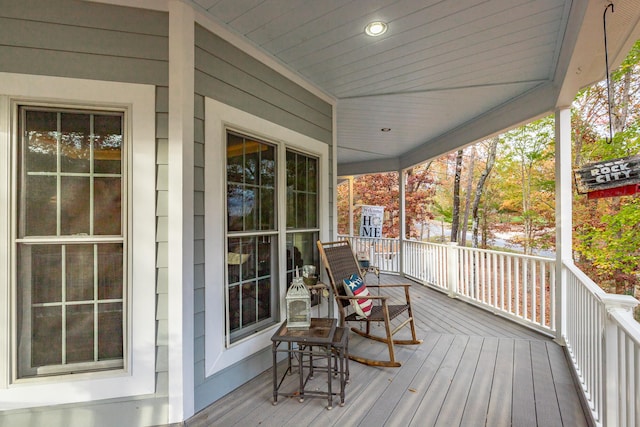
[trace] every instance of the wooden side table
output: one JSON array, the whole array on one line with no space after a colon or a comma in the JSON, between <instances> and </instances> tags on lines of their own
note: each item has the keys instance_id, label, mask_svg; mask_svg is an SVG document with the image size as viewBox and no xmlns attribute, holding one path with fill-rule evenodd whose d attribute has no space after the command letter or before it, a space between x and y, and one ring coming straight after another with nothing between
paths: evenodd
<instances>
[{"instance_id":1,"label":"wooden side table","mask_svg":"<svg viewBox=\"0 0 640 427\"><path fill-rule=\"evenodd\" d=\"M348 352L348 332L342 328L337 328L337 320L332 318L312 318L309 330L288 330L286 320L272 337L273 375L273 405L277 404L278 396L297 397L301 403L305 397L324 397L328 400L327 409L332 409L333 396L339 394L332 391L332 373L338 375L340 379L340 404L344 406L344 387L348 378L348 363L346 359ZM315 371L327 372L327 390L311 390L306 388L308 381L314 378ZM296 366L298 370L298 389L290 392L284 392L280 390L286 375L292 373ZM287 354L287 367L282 375L278 376L277 365L277 354L283 352ZM327 361L325 366L318 365L317 361ZM337 336L335 330L339 331ZM297 364L291 362L295 360Z\"/></svg>"}]
</instances>

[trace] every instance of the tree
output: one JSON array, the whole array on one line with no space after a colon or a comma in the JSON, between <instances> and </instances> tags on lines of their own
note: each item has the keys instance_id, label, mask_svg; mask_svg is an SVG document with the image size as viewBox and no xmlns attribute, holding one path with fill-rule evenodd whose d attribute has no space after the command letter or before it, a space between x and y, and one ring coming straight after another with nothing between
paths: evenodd
<instances>
[{"instance_id":1,"label":"tree","mask_svg":"<svg viewBox=\"0 0 640 427\"><path fill-rule=\"evenodd\" d=\"M522 237L518 237L515 242L522 245L525 254L531 254L535 248L549 245L548 241L540 240L545 235L549 235L547 230L554 225L553 202L554 198L553 163L554 124L552 116L548 116L527 124L504 134L503 155L502 169L505 188L510 188L509 192L504 194L503 207L518 214L518 220L522 227Z\"/></svg>"},{"instance_id":2,"label":"tree","mask_svg":"<svg viewBox=\"0 0 640 427\"><path fill-rule=\"evenodd\" d=\"M463 150L459 150L457 153L455 165L454 185L453 192L453 212L451 226L451 236L450 240L453 242L457 241L459 225L460 199L460 186L462 170Z\"/></svg>"},{"instance_id":3,"label":"tree","mask_svg":"<svg viewBox=\"0 0 640 427\"><path fill-rule=\"evenodd\" d=\"M349 181L345 180L338 183L336 190L337 216L337 232L341 235L348 235L352 234L353 230L349 230Z\"/></svg>"},{"instance_id":4,"label":"tree","mask_svg":"<svg viewBox=\"0 0 640 427\"><path fill-rule=\"evenodd\" d=\"M606 289L620 293L630 292L637 286L640 273L638 258L640 254L640 231L638 227L639 195L591 200L584 196L576 197L574 205L574 222L575 226L574 245L576 263L595 281ZM609 108L605 81L580 91L573 105L572 118L574 125L574 168L580 168L587 163L629 156L640 152L640 41L638 41L619 69L611 73L611 126L615 136L609 140Z\"/></svg>"},{"instance_id":5,"label":"tree","mask_svg":"<svg viewBox=\"0 0 640 427\"><path fill-rule=\"evenodd\" d=\"M353 183L354 201L355 205L354 210L354 217L360 219L361 205L384 206L385 213L382 230L383 237L392 238L397 238L399 235L399 192L398 173L394 172L363 175L355 177ZM357 232L358 223L357 220L353 222Z\"/></svg>"},{"instance_id":6,"label":"tree","mask_svg":"<svg viewBox=\"0 0 640 427\"><path fill-rule=\"evenodd\" d=\"M497 148L499 141L499 137L497 136L490 140L488 144L487 157L485 167L480 177L476 186L475 196L473 201L472 210L472 246L476 249L478 246L479 215L478 211L485 186L487 180L495 163Z\"/></svg>"},{"instance_id":7,"label":"tree","mask_svg":"<svg viewBox=\"0 0 640 427\"><path fill-rule=\"evenodd\" d=\"M476 150L475 145L470 147L470 156L468 169L467 176L467 183L465 193L465 198L464 211L461 230L459 240L461 246L466 246L467 229L468 225L471 201L472 193L472 188L474 176L475 161L476 155Z\"/></svg>"},{"instance_id":8,"label":"tree","mask_svg":"<svg viewBox=\"0 0 640 427\"><path fill-rule=\"evenodd\" d=\"M385 210L382 233L385 238L398 238L400 229L399 204L399 190L398 173L390 172L388 173L370 174L354 177L353 182L354 218L360 218L360 205L368 205L383 206ZM433 218L430 207L435 191L434 180L429 169L430 163L426 163L407 170L405 193L405 217L412 220L407 222L407 236L415 238L420 236L418 228L421 224ZM338 188L339 233L347 234L357 234L357 229L349 233L345 233L348 229L348 184L343 182ZM358 227L357 220L354 220L354 227Z\"/></svg>"},{"instance_id":9,"label":"tree","mask_svg":"<svg viewBox=\"0 0 640 427\"><path fill-rule=\"evenodd\" d=\"M435 189L434 180L430 170L432 162L427 162L407 170L405 184L405 210L407 237L423 239L423 228L425 223L434 218L431 208Z\"/></svg>"}]
</instances>

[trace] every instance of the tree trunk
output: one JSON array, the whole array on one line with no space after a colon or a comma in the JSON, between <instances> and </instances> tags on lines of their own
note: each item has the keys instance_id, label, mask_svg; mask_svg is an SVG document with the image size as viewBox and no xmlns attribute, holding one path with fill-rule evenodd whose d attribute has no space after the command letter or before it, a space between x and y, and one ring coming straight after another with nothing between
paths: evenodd
<instances>
[{"instance_id":1,"label":"tree trunk","mask_svg":"<svg viewBox=\"0 0 640 427\"><path fill-rule=\"evenodd\" d=\"M459 227L460 215L460 186L462 166L463 154L463 150L459 150L457 153L455 165L454 187L453 198L453 209L452 216L451 235L450 240L453 242L457 241L458 231Z\"/></svg>"},{"instance_id":2,"label":"tree trunk","mask_svg":"<svg viewBox=\"0 0 640 427\"><path fill-rule=\"evenodd\" d=\"M616 103L614 97L612 97L612 101L613 105L611 106L614 111L613 124L613 131L616 133L625 130L629 113L629 108L631 93L631 88L632 80L631 69L623 74L622 83L622 90L620 102Z\"/></svg>"},{"instance_id":3,"label":"tree trunk","mask_svg":"<svg viewBox=\"0 0 640 427\"><path fill-rule=\"evenodd\" d=\"M466 245L467 230L469 218L469 214L471 202L472 190L476 151L475 146L472 146L470 156L468 171L468 176L466 188L465 201L465 206L463 218L460 229L460 236L459 240L461 247Z\"/></svg>"},{"instance_id":4,"label":"tree trunk","mask_svg":"<svg viewBox=\"0 0 640 427\"><path fill-rule=\"evenodd\" d=\"M496 156L497 146L500 138L496 136L490 141L486 165L479 179L477 184L472 207L472 245L475 249L478 247L478 237L479 219L478 210L486 181L494 165Z\"/></svg>"}]
</instances>

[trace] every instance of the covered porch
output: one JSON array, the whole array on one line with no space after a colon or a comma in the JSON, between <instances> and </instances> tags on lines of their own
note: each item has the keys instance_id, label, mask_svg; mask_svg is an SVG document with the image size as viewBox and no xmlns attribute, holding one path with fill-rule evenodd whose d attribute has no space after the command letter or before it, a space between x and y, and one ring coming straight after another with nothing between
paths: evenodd
<instances>
[{"instance_id":1,"label":"covered porch","mask_svg":"<svg viewBox=\"0 0 640 427\"><path fill-rule=\"evenodd\" d=\"M367 424L386 425L636 425L640 417L638 401L640 394L640 326L632 317L637 301L631 296L607 294L570 262L549 258L460 247L455 244L440 244L390 239L370 239L342 236L351 240L355 251L368 252L371 263L381 268L381 283L413 282L412 299L419 331L424 343L419 346L396 346L397 359L404 363L400 369L381 369L351 363L352 381L347 388L347 407L326 411L322 403L289 401L271 408L271 370L267 371L193 417L188 425L212 425L224 419L224 424L263 425L329 425L367 420ZM350 348L358 351L385 352L385 347L351 334Z\"/></svg>"},{"instance_id":2,"label":"covered porch","mask_svg":"<svg viewBox=\"0 0 640 427\"><path fill-rule=\"evenodd\" d=\"M266 426L337 425L398 426L586 426L589 415L583 410L578 385L574 380L563 348L554 342L550 337L478 308L433 289L414 282L411 289L419 337L425 341L420 346L396 346L396 356L403 363L401 368L380 368L350 363L351 381L346 388L346 402L344 407L337 406L337 397L333 409L327 411L325 399L306 399L301 403L295 398L280 398L277 405L272 404L272 371L268 370L192 417L186 424L190 427L221 425ZM357 352L386 352L386 346L351 334L349 346ZM406 283L407 279L397 275L381 274L381 283ZM317 387L324 387L319 375ZM287 381L296 382L294 375Z\"/></svg>"}]
</instances>

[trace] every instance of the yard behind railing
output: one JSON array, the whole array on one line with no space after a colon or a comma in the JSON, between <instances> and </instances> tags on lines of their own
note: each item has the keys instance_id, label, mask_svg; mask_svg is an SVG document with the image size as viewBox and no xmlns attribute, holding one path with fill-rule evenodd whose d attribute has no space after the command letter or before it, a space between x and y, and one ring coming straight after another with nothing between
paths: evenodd
<instances>
[{"instance_id":1,"label":"yard behind railing","mask_svg":"<svg viewBox=\"0 0 640 427\"><path fill-rule=\"evenodd\" d=\"M399 273L438 290L552 336L565 345L573 368L596 426L640 426L640 325L633 317L633 309L639 302L631 296L607 294L570 261L562 264L562 280L556 277L556 259L464 247L453 244L438 244L404 240L401 257L399 241L394 239L373 239L342 236L351 240L354 250L367 253L371 263L384 272Z\"/></svg>"}]
</instances>

